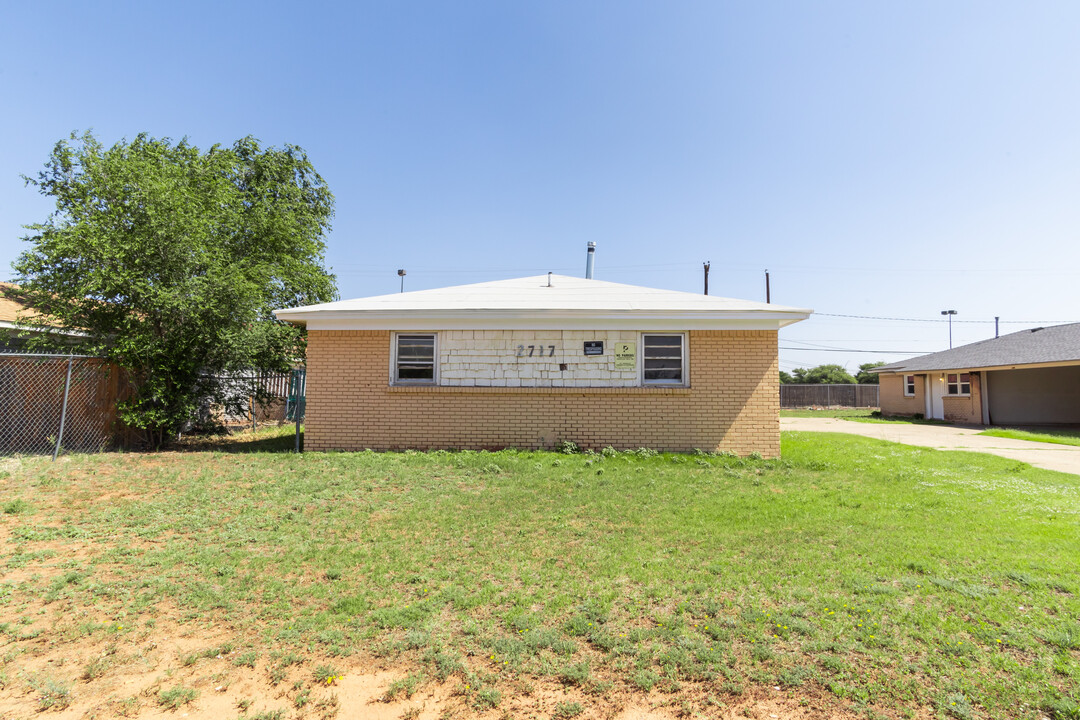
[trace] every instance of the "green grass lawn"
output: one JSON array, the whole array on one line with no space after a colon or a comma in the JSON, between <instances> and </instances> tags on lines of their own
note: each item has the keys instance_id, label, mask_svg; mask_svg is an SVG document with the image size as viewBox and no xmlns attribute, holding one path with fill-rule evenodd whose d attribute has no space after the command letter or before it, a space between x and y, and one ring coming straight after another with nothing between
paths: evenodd
<instances>
[{"instance_id":1,"label":"green grass lawn","mask_svg":"<svg viewBox=\"0 0 1080 720\"><path fill-rule=\"evenodd\" d=\"M829 408L817 410L811 409L800 408L798 409L780 409L780 417L803 417L836 418L852 419L859 418L868 418L876 416L880 412L875 408Z\"/></svg>"},{"instance_id":2,"label":"green grass lawn","mask_svg":"<svg viewBox=\"0 0 1080 720\"><path fill-rule=\"evenodd\" d=\"M190 622L218 621L235 629L249 665L273 674L300 662L330 677L356 657L387 657L416 669L398 690L436 681L451 682L462 703L481 709L496 706L531 678L552 678L601 698L614 691L659 691L684 697L691 713L763 686L824 692L871 715L910 717L928 707L933 717L1080 718L1080 479L988 455L934 451L839 434L785 433L782 460L758 461L714 456L630 454L562 455L542 451L318 454L198 452L77 456L56 464L33 460L2 474L0 569L0 688L23 677L23 649L43 632L58 643L140 634L166 605ZM88 608L110 620L65 634L62 623L31 633L43 603L59 603L71 617ZM261 435L262 449L292 442Z\"/></svg>"},{"instance_id":3,"label":"green grass lawn","mask_svg":"<svg viewBox=\"0 0 1080 720\"><path fill-rule=\"evenodd\" d=\"M981 435L1049 443L1080 446L1080 430L1074 429L1060 429L1040 428L1036 431L1013 428L997 428L984 431Z\"/></svg>"},{"instance_id":4,"label":"green grass lawn","mask_svg":"<svg viewBox=\"0 0 1080 720\"><path fill-rule=\"evenodd\" d=\"M781 417L820 418L836 418L865 423L935 424L946 425L951 424L942 420L918 418L905 416L882 416L879 409L873 408L832 408L819 410L807 409L783 409L779 412Z\"/></svg>"}]
</instances>

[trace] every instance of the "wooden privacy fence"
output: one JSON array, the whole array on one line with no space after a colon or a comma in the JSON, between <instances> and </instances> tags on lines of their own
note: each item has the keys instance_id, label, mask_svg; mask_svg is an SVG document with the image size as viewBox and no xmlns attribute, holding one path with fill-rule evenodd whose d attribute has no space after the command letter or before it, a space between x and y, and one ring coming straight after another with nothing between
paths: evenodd
<instances>
[{"instance_id":1,"label":"wooden privacy fence","mask_svg":"<svg viewBox=\"0 0 1080 720\"><path fill-rule=\"evenodd\" d=\"M879 385L875 384L781 384L780 389L780 407L785 408L810 407L880 407L879 394Z\"/></svg>"}]
</instances>

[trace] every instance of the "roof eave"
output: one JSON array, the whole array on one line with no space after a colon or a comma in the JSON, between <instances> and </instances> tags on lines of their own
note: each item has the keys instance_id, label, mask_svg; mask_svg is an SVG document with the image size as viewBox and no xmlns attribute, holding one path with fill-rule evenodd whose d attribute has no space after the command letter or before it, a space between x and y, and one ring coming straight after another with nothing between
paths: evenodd
<instances>
[{"instance_id":1,"label":"roof eave","mask_svg":"<svg viewBox=\"0 0 1080 720\"><path fill-rule=\"evenodd\" d=\"M536 310L532 309L476 310L370 311L330 311L308 312L287 309L274 311L278 320L307 325L311 330L416 329L648 329L655 327L697 329L777 329L809 318L812 310L780 311L734 311L730 312L614 310Z\"/></svg>"},{"instance_id":2,"label":"roof eave","mask_svg":"<svg viewBox=\"0 0 1080 720\"><path fill-rule=\"evenodd\" d=\"M969 372L984 372L1004 370L1014 370L1080 366L1080 359L1065 360L1029 363L1016 363L993 365L971 366L964 365L944 367L906 367L890 370L878 368L873 370L877 374L919 374L956 371Z\"/></svg>"}]
</instances>

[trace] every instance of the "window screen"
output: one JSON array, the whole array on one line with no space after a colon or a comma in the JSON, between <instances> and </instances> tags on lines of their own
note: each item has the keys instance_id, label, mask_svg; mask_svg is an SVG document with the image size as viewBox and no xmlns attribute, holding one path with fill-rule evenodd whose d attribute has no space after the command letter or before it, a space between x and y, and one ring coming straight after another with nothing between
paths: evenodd
<instances>
[{"instance_id":1,"label":"window screen","mask_svg":"<svg viewBox=\"0 0 1080 720\"><path fill-rule=\"evenodd\" d=\"M683 363L683 337L680 333L669 335L643 335L643 382L647 384L683 384L684 380Z\"/></svg>"},{"instance_id":2,"label":"window screen","mask_svg":"<svg viewBox=\"0 0 1080 720\"><path fill-rule=\"evenodd\" d=\"M395 382L406 383L433 383L435 378L435 336L431 334L422 335L414 334L398 334L397 339L395 377Z\"/></svg>"}]
</instances>

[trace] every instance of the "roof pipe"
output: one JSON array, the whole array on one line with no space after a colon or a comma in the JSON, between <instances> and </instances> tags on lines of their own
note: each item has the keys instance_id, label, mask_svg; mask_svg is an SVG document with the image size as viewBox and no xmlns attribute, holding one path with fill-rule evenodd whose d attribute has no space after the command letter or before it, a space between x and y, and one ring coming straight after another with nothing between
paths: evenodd
<instances>
[{"instance_id":1,"label":"roof pipe","mask_svg":"<svg viewBox=\"0 0 1080 720\"><path fill-rule=\"evenodd\" d=\"M592 279L593 277L595 255L596 243L590 240L587 244L587 261L585 279Z\"/></svg>"}]
</instances>

